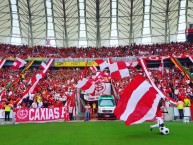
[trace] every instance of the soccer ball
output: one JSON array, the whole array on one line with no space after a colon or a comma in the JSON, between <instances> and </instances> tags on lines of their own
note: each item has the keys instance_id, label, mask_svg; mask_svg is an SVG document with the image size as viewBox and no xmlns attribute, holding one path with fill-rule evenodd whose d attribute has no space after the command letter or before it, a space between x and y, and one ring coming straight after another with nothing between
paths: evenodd
<instances>
[{"instance_id":1,"label":"soccer ball","mask_svg":"<svg viewBox=\"0 0 193 145\"><path fill-rule=\"evenodd\" d=\"M189 117L184 117L183 120L184 123L189 123Z\"/></svg>"},{"instance_id":2,"label":"soccer ball","mask_svg":"<svg viewBox=\"0 0 193 145\"><path fill-rule=\"evenodd\" d=\"M169 128L165 127L160 127L159 130L162 135L168 135L169 133Z\"/></svg>"}]
</instances>

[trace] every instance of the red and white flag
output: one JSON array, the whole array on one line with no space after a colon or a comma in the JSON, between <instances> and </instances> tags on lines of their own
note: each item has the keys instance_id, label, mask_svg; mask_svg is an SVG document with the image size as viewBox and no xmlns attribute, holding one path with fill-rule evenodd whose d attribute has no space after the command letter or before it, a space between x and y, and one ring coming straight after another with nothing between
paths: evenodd
<instances>
[{"instance_id":1,"label":"red and white flag","mask_svg":"<svg viewBox=\"0 0 193 145\"><path fill-rule=\"evenodd\" d=\"M107 61L100 59L98 60L94 60L99 66L101 71L102 71L106 68L109 67L109 63L107 63Z\"/></svg>"},{"instance_id":2,"label":"red and white flag","mask_svg":"<svg viewBox=\"0 0 193 145\"><path fill-rule=\"evenodd\" d=\"M126 62L115 62L111 64L110 63L109 68L112 80L113 79L114 80L118 80L122 78L130 76L129 75L129 70L128 70Z\"/></svg>"},{"instance_id":3,"label":"red and white flag","mask_svg":"<svg viewBox=\"0 0 193 145\"><path fill-rule=\"evenodd\" d=\"M130 62L126 62L126 63L129 69L130 68L134 68L140 63L137 61L128 61Z\"/></svg>"},{"instance_id":4,"label":"red and white flag","mask_svg":"<svg viewBox=\"0 0 193 145\"><path fill-rule=\"evenodd\" d=\"M0 70L4 64L6 60L5 59L3 60L0 59Z\"/></svg>"},{"instance_id":5,"label":"red and white flag","mask_svg":"<svg viewBox=\"0 0 193 145\"><path fill-rule=\"evenodd\" d=\"M103 72L98 72L97 71L96 76L93 77L93 78L95 82L101 79L102 80L105 78L110 78L110 75Z\"/></svg>"},{"instance_id":6,"label":"red and white flag","mask_svg":"<svg viewBox=\"0 0 193 145\"><path fill-rule=\"evenodd\" d=\"M107 61L109 66L111 63L112 65L113 61L112 59L108 57Z\"/></svg>"},{"instance_id":7,"label":"red and white flag","mask_svg":"<svg viewBox=\"0 0 193 145\"><path fill-rule=\"evenodd\" d=\"M18 104L22 102L23 98L25 98L31 94L32 94L36 87L40 79L44 77L47 71L50 67L54 61L54 59L49 59L48 62L47 62L45 67L44 70L43 70L37 74L32 77L28 83L29 85L31 82L32 86L28 89L24 91L26 92L23 92L22 97L22 98L18 103Z\"/></svg>"},{"instance_id":8,"label":"red and white flag","mask_svg":"<svg viewBox=\"0 0 193 145\"><path fill-rule=\"evenodd\" d=\"M92 66L88 68L93 72L96 72L97 70L96 66Z\"/></svg>"},{"instance_id":9,"label":"red and white flag","mask_svg":"<svg viewBox=\"0 0 193 145\"><path fill-rule=\"evenodd\" d=\"M7 92L5 91L1 91L0 94L0 102L1 100L1 99L7 95Z\"/></svg>"},{"instance_id":10,"label":"red and white flag","mask_svg":"<svg viewBox=\"0 0 193 145\"><path fill-rule=\"evenodd\" d=\"M189 58L193 64L193 56L191 56L193 55L189 56Z\"/></svg>"},{"instance_id":11,"label":"red and white flag","mask_svg":"<svg viewBox=\"0 0 193 145\"><path fill-rule=\"evenodd\" d=\"M158 69L159 71L159 73L163 75L164 73L164 65L163 60L162 58L160 65Z\"/></svg>"},{"instance_id":12,"label":"red and white flag","mask_svg":"<svg viewBox=\"0 0 193 145\"><path fill-rule=\"evenodd\" d=\"M43 73L45 74L50 67L54 61L53 57L51 60L50 58L46 64L45 69L44 67Z\"/></svg>"},{"instance_id":13,"label":"red and white flag","mask_svg":"<svg viewBox=\"0 0 193 145\"><path fill-rule=\"evenodd\" d=\"M29 81L28 84L33 84L37 81L38 81L45 76L46 72L49 68L53 62L55 60L51 59L46 63L48 64L46 64L43 62L41 63L40 68L44 70L40 72L33 76L32 77Z\"/></svg>"},{"instance_id":14,"label":"red and white flag","mask_svg":"<svg viewBox=\"0 0 193 145\"><path fill-rule=\"evenodd\" d=\"M31 87L23 92L22 95L22 100L21 98L17 104L20 104L24 98L28 97L33 94L33 92L35 89L38 83L38 81L34 82L36 83L33 83Z\"/></svg>"},{"instance_id":15,"label":"red and white flag","mask_svg":"<svg viewBox=\"0 0 193 145\"><path fill-rule=\"evenodd\" d=\"M93 93L95 89L95 84L91 81L85 78L84 78L80 80L79 80L77 85L75 86L78 88L86 92L87 93Z\"/></svg>"},{"instance_id":16,"label":"red and white flag","mask_svg":"<svg viewBox=\"0 0 193 145\"><path fill-rule=\"evenodd\" d=\"M40 66L40 67L43 71L45 69L47 65L43 62L42 62Z\"/></svg>"},{"instance_id":17,"label":"red and white flag","mask_svg":"<svg viewBox=\"0 0 193 145\"><path fill-rule=\"evenodd\" d=\"M26 65L24 64L28 64L27 63L25 60L18 58L16 58L16 59L12 66L12 69L17 69L22 67Z\"/></svg>"},{"instance_id":18,"label":"red and white flag","mask_svg":"<svg viewBox=\"0 0 193 145\"><path fill-rule=\"evenodd\" d=\"M142 76L138 75L137 76L133 78L133 80L129 83L127 87L123 92L120 97L121 98L117 105L114 112L117 118L124 121L126 125L139 124L145 121L150 120L154 118L156 113L158 104L161 98L161 97L148 81L145 80Z\"/></svg>"},{"instance_id":19,"label":"red and white flag","mask_svg":"<svg viewBox=\"0 0 193 145\"><path fill-rule=\"evenodd\" d=\"M37 81L39 81L42 77L43 79L43 77L42 73L39 73L33 76L32 77L29 81L28 84L33 84Z\"/></svg>"}]
</instances>

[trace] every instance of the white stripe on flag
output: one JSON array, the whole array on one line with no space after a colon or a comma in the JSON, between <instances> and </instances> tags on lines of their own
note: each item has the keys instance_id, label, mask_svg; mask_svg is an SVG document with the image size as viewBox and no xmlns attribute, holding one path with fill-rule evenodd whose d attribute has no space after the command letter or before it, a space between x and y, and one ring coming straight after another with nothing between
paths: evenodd
<instances>
[{"instance_id":1,"label":"white stripe on flag","mask_svg":"<svg viewBox=\"0 0 193 145\"><path fill-rule=\"evenodd\" d=\"M193 57L189 56L189 58L193 64Z\"/></svg>"},{"instance_id":2,"label":"white stripe on flag","mask_svg":"<svg viewBox=\"0 0 193 145\"><path fill-rule=\"evenodd\" d=\"M5 60L0 60L0 70L2 68L6 60L4 59Z\"/></svg>"},{"instance_id":3,"label":"white stripe on flag","mask_svg":"<svg viewBox=\"0 0 193 145\"><path fill-rule=\"evenodd\" d=\"M76 86L77 88L81 88L85 85L88 80L85 78L81 79L83 80L79 80L77 85Z\"/></svg>"},{"instance_id":4,"label":"white stripe on flag","mask_svg":"<svg viewBox=\"0 0 193 145\"><path fill-rule=\"evenodd\" d=\"M46 67L43 71L44 75L45 74L47 70L48 70L52 63L53 63L54 59L51 59L47 62Z\"/></svg>"},{"instance_id":5,"label":"white stripe on flag","mask_svg":"<svg viewBox=\"0 0 193 145\"><path fill-rule=\"evenodd\" d=\"M110 72L112 73L119 70L118 65L117 67L117 63L112 63L114 64L110 64L109 67Z\"/></svg>"},{"instance_id":6,"label":"white stripe on flag","mask_svg":"<svg viewBox=\"0 0 193 145\"><path fill-rule=\"evenodd\" d=\"M24 60L20 58L16 58L20 63L19 68L24 66L24 65L28 63Z\"/></svg>"},{"instance_id":7,"label":"white stripe on flag","mask_svg":"<svg viewBox=\"0 0 193 145\"><path fill-rule=\"evenodd\" d=\"M134 90L127 104L126 108L124 112L121 116L120 119L126 121L129 115L133 112L137 105L140 100L149 89L151 86L148 82L145 81L139 85L136 90Z\"/></svg>"},{"instance_id":8,"label":"white stripe on flag","mask_svg":"<svg viewBox=\"0 0 193 145\"><path fill-rule=\"evenodd\" d=\"M40 66L43 70L46 68L46 65L43 61Z\"/></svg>"},{"instance_id":9,"label":"white stripe on flag","mask_svg":"<svg viewBox=\"0 0 193 145\"><path fill-rule=\"evenodd\" d=\"M100 67L101 72L102 71L110 65L105 61L99 65Z\"/></svg>"},{"instance_id":10,"label":"white stripe on flag","mask_svg":"<svg viewBox=\"0 0 193 145\"><path fill-rule=\"evenodd\" d=\"M121 77L122 78L130 76L129 74L129 70L127 68L125 69L119 70Z\"/></svg>"},{"instance_id":11,"label":"white stripe on flag","mask_svg":"<svg viewBox=\"0 0 193 145\"><path fill-rule=\"evenodd\" d=\"M79 88L87 93L93 93L95 89L95 84L94 84L90 82L88 82L90 81L85 78L81 79L83 80L79 80L77 85L75 86L78 88Z\"/></svg>"},{"instance_id":12,"label":"white stripe on flag","mask_svg":"<svg viewBox=\"0 0 193 145\"><path fill-rule=\"evenodd\" d=\"M147 120L150 120L154 118L156 116L153 114L156 114L158 104L161 98L162 97L158 94L157 94L155 99L152 105L152 107L147 113L146 115L145 113L145 116L141 118L141 119L135 122L131 123L132 124L139 124Z\"/></svg>"},{"instance_id":13,"label":"white stripe on flag","mask_svg":"<svg viewBox=\"0 0 193 145\"><path fill-rule=\"evenodd\" d=\"M156 111L157 109L158 103L161 97L158 93L152 86L149 82L145 80L142 76L138 75L132 79L132 80L127 86L127 87L123 92L120 97L120 99L114 111L116 117L122 120L124 120L126 125L137 124L144 122L144 121L153 119L155 116Z\"/></svg>"}]
</instances>

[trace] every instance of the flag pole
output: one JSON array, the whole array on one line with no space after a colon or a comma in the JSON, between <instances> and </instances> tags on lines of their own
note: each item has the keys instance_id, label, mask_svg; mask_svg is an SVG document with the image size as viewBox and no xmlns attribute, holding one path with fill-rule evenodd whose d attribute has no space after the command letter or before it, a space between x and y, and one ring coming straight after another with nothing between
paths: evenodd
<instances>
[{"instance_id":1,"label":"flag pole","mask_svg":"<svg viewBox=\"0 0 193 145\"><path fill-rule=\"evenodd\" d=\"M81 81L83 79L85 74L86 74L88 62L88 58L85 64L84 70L81 72L80 79Z\"/></svg>"}]
</instances>

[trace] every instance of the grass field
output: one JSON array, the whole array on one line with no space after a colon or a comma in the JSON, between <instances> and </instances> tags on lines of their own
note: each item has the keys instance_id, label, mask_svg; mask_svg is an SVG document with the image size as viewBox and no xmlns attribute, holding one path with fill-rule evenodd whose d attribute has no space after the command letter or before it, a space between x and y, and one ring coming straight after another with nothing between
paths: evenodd
<instances>
[{"instance_id":1,"label":"grass field","mask_svg":"<svg viewBox=\"0 0 193 145\"><path fill-rule=\"evenodd\" d=\"M157 127L151 132L149 129L149 125L154 123L145 123L137 125L133 125L129 127L125 126L124 122L118 121L97 121L95 122L60 122L54 123L32 124L26 124L8 125L0 126L0 145L185 145L193 145L193 123L171 122L165 122L166 126L170 129L170 135L160 135Z\"/></svg>"}]
</instances>

